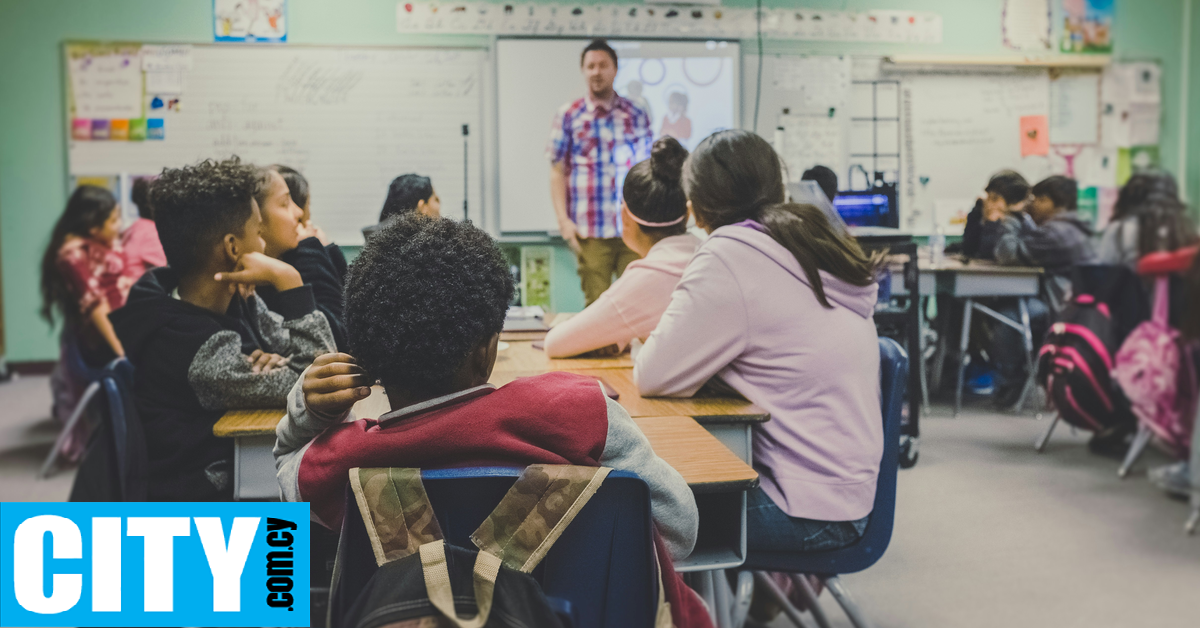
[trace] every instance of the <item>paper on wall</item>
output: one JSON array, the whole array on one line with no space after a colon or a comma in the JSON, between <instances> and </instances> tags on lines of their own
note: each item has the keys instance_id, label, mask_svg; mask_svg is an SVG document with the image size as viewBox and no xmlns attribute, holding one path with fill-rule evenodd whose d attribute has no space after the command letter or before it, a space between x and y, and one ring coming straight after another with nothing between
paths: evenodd
<instances>
[{"instance_id":1,"label":"paper on wall","mask_svg":"<svg viewBox=\"0 0 1200 628\"><path fill-rule=\"evenodd\" d=\"M1020 117L1020 141L1021 157L1049 155L1049 147L1048 118L1044 115L1032 115Z\"/></svg>"},{"instance_id":2,"label":"paper on wall","mask_svg":"<svg viewBox=\"0 0 1200 628\"><path fill-rule=\"evenodd\" d=\"M1118 149L1114 147L1090 146L1085 148L1075 157L1074 164L1075 178L1078 180L1080 187L1111 187L1116 185L1116 181L1118 157Z\"/></svg>"},{"instance_id":3,"label":"paper on wall","mask_svg":"<svg viewBox=\"0 0 1200 628\"><path fill-rule=\"evenodd\" d=\"M1096 144L1099 138L1099 102L1100 82L1099 74L1093 73L1063 74L1050 82L1050 95L1051 103L1049 123L1049 138L1053 144Z\"/></svg>"},{"instance_id":4,"label":"paper on wall","mask_svg":"<svg viewBox=\"0 0 1200 628\"><path fill-rule=\"evenodd\" d=\"M1155 145L1159 144L1161 109L1161 105L1156 102L1132 102L1129 106L1129 146Z\"/></svg>"},{"instance_id":5,"label":"paper on wall","mask_svg":"<svg viewBox=\"0 0 1200 628\"><path fill-rule=\"evenodd\" d=\"M134 53L115 54L87 55L71 59L68 64L75 108L74 117L84 119L132 119L142 117L142 78L141 65Z\"/></svg>"},{"instance_id":6,"label":"paper on wall","mask_svg":"<svg viewBox=\"0 0 1200 628\"><path fill-rule=\"evenodd\" d=\"M774 68L774 86L776 90L797 93L788 95L788 102L802 112L827 115L830 109L838 110L845 105L850 88L850 77L851 69L849 57L814 56L810 57L778 56Z\"/></svg>"},{"instance_id":7,"label":"paper on wall","mask_svg":"<svg viewBox=\"0 0 1200 628\"><path fill-rule=\"evenodd\" d=\"M176 70L157 70L145 72L145 91L150 94L167 95L175 95L183 93L184 89L184 85L183 72Z\"/></svg>"},{"instance_id":8,"label":"paper on wall","mask_svg":"<svg viewBox=\"0 0 1200 628\"><path fill-rule=\"evenodd\" d=\"M1122 76L1122 81L1127 88L1129 101L1133 103L1161 103L1161 69L1159 65L1147 62L1122 63L1114 69Z\"/></svg>"},{"instance_id":9,"label":"paper on wall","mask_svg":"<svg viewBox=\"0 0 1200 628\"><path fill-rule=\"evenodd\" d=\"M153 71L185 71L191 69L193 63L192 46L184 44L180 45L153 45L147 44L141 46L140 51L142 65L141 69L148 72Z\"/></svg>"},{"instance_id":10,"label":"paper on wall","mask_svg":"<svg viewBox=\"0 0 1200 628\"><path fill-rule=\"evenodd\" d=\"M1005 0L1002 12L1002 35L1004 46L1018 50L1041 51L1049 50L1051 46L1051 21L1049 0Z\"/></svg>"},{"instance_id":11,"label":"paper on wall","mask_svg":"<svg viewBox=\"0 0 1200 628\"><path fill-rule=\"evenodd\" d=\"M779 122L782 132L780 152L786 165L789 181L799 181L804 171L816 165L824 165L838 172L845 172L846 154L845 126L842 117L823 115L780 115Z\"/></svg>"}]
</instances>

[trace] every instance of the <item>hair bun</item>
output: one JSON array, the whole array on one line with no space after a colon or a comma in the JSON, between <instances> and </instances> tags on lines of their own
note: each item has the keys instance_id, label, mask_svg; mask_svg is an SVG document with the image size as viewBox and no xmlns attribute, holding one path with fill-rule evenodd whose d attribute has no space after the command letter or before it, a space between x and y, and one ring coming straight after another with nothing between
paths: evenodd
<instances>
[{"instance_id":1,"label":"hair bun","mask_svg":"<svg viewBox=\"0 0 1200 628\"><path fill-rule=\"evenodd\" d=\"M652 148L650 160L651 173L653 178L673 185L680 181L683 165L689 154L687 150L674 138L669 136L664 136L655 141Z\"/></svg>"}]
</instances>

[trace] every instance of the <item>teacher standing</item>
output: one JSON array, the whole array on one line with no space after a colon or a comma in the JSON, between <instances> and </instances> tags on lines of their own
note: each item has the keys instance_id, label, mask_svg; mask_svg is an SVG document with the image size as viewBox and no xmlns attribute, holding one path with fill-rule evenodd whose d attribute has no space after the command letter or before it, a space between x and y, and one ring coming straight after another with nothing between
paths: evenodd
<instances>
[{"instance_id":1,"label":"teacher standing","mask_svg":"<svg viewBox=\"0 0 1200 628\"><path fill-rule=\"evenodd\" d=\"M617 53L603 40L596 39L586 47L581 56L581 71L586 81L586 96L563 106L555 116L547 152L551 165L550 186L552 199L561 235L576 255L583 290L588 304L596 300L638 255L623 243L621 213L623 180L633 165L649 157L653 136L649 116L631 101L616 94L613 86L617 71Z\"/></svg>"}]
</instances>

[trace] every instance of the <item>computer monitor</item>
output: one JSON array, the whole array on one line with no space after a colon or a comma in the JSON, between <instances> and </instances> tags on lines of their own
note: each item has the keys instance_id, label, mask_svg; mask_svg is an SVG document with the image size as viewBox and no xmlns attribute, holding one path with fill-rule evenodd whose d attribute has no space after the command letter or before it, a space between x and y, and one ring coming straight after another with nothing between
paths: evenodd
<instances>
[{"instance_id":1,"label":"computer monitor","mask_svg":"<svg viewBox=\"0 0 1200 628\"><path fill-rule=\"evenodd\" d=\"M854 227L862 226L871 227L885 227L898 228L899 224L896 191L891 188L876 188L871 190L840 191L833 201L834 208L847 225Z\"/></svg>"}]
</instances>

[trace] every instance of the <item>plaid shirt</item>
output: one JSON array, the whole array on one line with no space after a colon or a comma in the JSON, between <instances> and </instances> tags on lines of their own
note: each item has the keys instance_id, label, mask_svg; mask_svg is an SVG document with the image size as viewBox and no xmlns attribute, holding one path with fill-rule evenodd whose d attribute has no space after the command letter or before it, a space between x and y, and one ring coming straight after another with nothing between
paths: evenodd
<instances>
[{"instance_id":1,"label":"plaid shirt","mask_svg":"<svg viewBox=\"0 0 1200 628\"><path fill-rule=\"evenodd\" d=\"M581 238L617 238L622 234L621 209L622 187L625 176L634 164L649 158L653 137L649 116L629 100L616 94L611 109L588 98L582 98L563 107L553 119L551 137L545 153L552 163L564 162L568 168L567 210Z\"/></svg>"}]
</instances>

